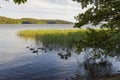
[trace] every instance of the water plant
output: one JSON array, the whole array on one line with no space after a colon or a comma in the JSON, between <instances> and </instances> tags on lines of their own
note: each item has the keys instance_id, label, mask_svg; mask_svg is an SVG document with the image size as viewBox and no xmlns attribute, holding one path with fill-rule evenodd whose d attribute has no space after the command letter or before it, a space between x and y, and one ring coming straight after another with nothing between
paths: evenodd
<instances>
[{"instance_id":1,"label":"water plant","mask_svg":"<svg viewBox=\"0 0 120 80\"><path fill-rule=\"evenodd\" d=\"M35 41L38 45L42 43L45 48L50 48L55 49L61 47L62 47L64 51L67 48L71 50L76 48L78 53L82 52L86 52L85 54L88 56L85 56L84 68L87 70L88 70L88 75L89 73L90 77L93 77L92 80L97 77L100 77L102 75L106 75L112 70L110 70L112 65L111 64L107 59L107 57L112 56L119 56L120 52L120 38L120 34L118 29L107 29L103 28L105 29L71 29L57 30L53 29L47 30L27 30L18 32L18 35L21 37L26 38L30 38L35 40ZM62 59L66 59L70 56L67 54L58 54ZM100 59L101 61L96 63L97 59ZM89 51L90 50L92 51ZM69 56L66 56L67 55Z\"/></svg>"},{"instance_id":2,"label":"water plant","mask_svg":"<svg viewBox=\"0 0 120 80\"><path fill-rule=\"evenodd\" d=\"M44 45L45 46L49 46L50 48L51 45L55 47L60 46L66 47L64 46L70 47L74 47L74 42L78 41L83 38L84 38L87 31L86 29L71 29L59 30L51 29L49 30L26 30L18 32L18 35L21 37L29 39L30 38L31 39L35 39L37 43L38 44L42 42Z\"/></svg>"}]
</instances>

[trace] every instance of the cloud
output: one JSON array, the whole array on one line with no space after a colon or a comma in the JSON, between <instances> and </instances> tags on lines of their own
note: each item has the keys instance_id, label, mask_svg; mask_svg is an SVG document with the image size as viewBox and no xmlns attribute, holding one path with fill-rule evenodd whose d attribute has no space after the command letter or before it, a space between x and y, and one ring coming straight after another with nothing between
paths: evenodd
<instances>
[{"instance_id":1,"label":"cloud","mask_svg":"<svg viewBox=\"0 0 120 80\"><path fill-rule=\"evenodd\" d=\"M1 16L5 16L15 18L19 18L28 17L40 19L60 19L64 20L73 21L73 22L75 21L74 16L75 16L79 13L84 12L82 11L85 11L80 8L80 4L77 3L72 1L73 0L27 0L29 1L25 4L19 5L15 5L12 0L8 1L10 2L1 1L1 4L0 4L2 7L0 10L0 14Z\"/></svg>"}]
</instances>

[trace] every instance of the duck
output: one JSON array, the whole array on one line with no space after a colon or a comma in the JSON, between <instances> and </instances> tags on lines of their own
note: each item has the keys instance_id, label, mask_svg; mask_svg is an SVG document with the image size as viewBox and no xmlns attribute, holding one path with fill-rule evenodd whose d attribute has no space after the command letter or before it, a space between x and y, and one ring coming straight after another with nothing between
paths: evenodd
<instances>
[{"instance_id":1,"label":"duck","mask_svg":"<svg viewBox=\"0 0 120 80\"><path fill-rule=\"evenodd\" d=\"M38 49L34 50L33 49L33 53L38 53Z\"/></svg>"},{"instance_id":2,"label":"duck","mask_svg":"<svg viewBox=\"0 0 120 80\"><path fill-rule=\"evenodd\" d=\"M26 46L26 48L29 48L29 46Z\"/></svg>"},{"instance_id":3,"label":"duck","mask_svg":"<svg viewBox=\"0 0 120 80\"><path fill-rule=\"evenodd\" d=\"M64 60L64 55L60 52L58 54L62 60L63 58Z\"/></svg>"},{"instance_id":4,"label":"duck","mask_svg":"<svg viewBox=\"0 0 120 80\"><path fill-rule=\"evenodd\" d=\"M64 59L64 55L60 55L61 59Z\"/></svg>"},{"instance_id":5,"label":"duck","mask_svg":"<svg viewBox=\"0 0 120 80\"><path fill-rule=\"evenodd\" d=\"M33 48L29 48L31 51L35 49Z\"/></svg>"},{"instance_id":6,"label":"duck","mask_svg":"<svg viewBox=\"0 0 120 80\"><path fill-rule=\"evenodd\" d=\"M58 55L61 56L62 54L63 53L59 52Z\"/></svg>"}]
</instances>

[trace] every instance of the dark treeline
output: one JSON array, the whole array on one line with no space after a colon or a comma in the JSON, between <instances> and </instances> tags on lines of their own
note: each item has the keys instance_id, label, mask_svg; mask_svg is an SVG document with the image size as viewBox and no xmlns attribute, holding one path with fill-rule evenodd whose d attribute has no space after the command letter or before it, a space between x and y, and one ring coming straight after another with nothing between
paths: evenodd
<instances>
[{"instance_id":1,"label":"dark treeline","mask_svg":"<svg viewBox=\"0 0 120 80\"><path fill-rule=\"evenodd\" d=\"M46 19L47 20L43 20L41 19L42 20L31 18L27 18L17 19L9 18L1 16L0 17L0 24L68 24L72 23L72 22L61 20L48 20Z\"/></svg>"}]
</instances>

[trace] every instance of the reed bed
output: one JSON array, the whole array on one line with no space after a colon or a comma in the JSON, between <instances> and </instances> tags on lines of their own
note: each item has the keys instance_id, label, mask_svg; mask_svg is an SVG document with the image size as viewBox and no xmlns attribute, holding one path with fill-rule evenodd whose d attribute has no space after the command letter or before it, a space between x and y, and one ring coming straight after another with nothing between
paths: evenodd
<instances>
[{"instance_id":1,"label":"reed bed","mask_svg":"<svg viewBox=\"0 0 120 80\"><path fill-rule=\"evenodd\" d=\"M78 41L84 37L85 37L85 35L87 31L86 29L68 29L60 30L51 29L47 30L26 30L18 32L18 35L21 37L25 38L26 40L26 38L35 39L37 43L43 42L42 43L47 46L50 45L66 46L73 46L73 43L76 41Z\"/></svg>"},{"instance_id":2,"label":"reed bed","mask_svg":"<svg viewBox=\"0 0 120 80\"><path fill-rule=\"evenodd\" d=\"M27 39L31 38L29 39L35 39L37 43L38 44L42 42L45 46L51 46L51 45L55 47L57 46L61 46L74 47L76 45L75 42L79 42L82 38L82 40L86 37L86 33L90 31L87 29L67 29L61 30L49 29L47 30L26 30L18 32L18 34L19 36L25 38L25 39L29 38ZM96 31L100 31L102 29L96 29ZM105 29L103 30L107 30L109 29Z\"/></svg>"}]
</instances>

